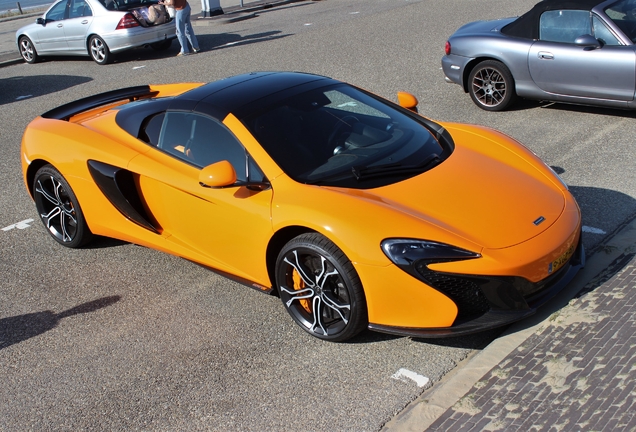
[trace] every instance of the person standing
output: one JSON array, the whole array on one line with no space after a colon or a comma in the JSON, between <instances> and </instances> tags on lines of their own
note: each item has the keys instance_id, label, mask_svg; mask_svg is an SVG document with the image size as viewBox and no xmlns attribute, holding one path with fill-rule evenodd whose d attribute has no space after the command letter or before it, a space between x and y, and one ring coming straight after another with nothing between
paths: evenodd
<instances>
[{"instance_id":1,"label":"person standing","mask_svg":"<svg viewBox=\"0 0 636 432\"><path fill-rule=\"evenodd\" d=\"M177 56L190 55L190 50L188 44L189 41L194 53L198 53L200 49L198 42L191 23L191 9L187 0L163 0L158 3L174 7L175 11L176 29L177 38L181 46L181 50Z\"/></svg>"}]
</instances>

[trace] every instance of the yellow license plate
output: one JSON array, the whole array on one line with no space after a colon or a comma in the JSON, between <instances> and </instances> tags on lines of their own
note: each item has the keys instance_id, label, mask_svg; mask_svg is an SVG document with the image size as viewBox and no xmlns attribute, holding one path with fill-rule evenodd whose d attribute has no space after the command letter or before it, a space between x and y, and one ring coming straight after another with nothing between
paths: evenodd
<instances>
[{"instance_id":1,"label":"yellow license plate","mask_svg":"<svg viewBox=\"0 0 636 432\"><path fill-rule=\"evenodd\" d=\"M575 245L571 245L564 253L555 260L549 263L548 269L548 273L550 274L555 271L562 267L569 259L573 254L575 249Z\"/></svg>"}]
</instances>

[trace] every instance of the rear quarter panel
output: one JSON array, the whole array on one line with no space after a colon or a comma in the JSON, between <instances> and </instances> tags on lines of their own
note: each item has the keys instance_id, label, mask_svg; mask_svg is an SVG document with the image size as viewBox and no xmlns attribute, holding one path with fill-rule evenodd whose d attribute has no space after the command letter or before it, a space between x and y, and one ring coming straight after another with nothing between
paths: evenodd
<instances>
[{"instance_id":1,"label":"rear quarter panel","mask_svg":"<svg viewBox=\"0 0 636 432\"><path fill-rule=\"evenodd\" d=\"M496 30L480 34L464 34L452 36L449 40L451 44L453 54L471 59L467 63L463 72L465 91L468 76L470 72L479 62L490 59L499 61L506 65L511 72L515 81L516 92L520 96L532 95L541 92L531 79L528 66L528 53L533 41L526 39L509 37Z\"/></svg>"}]
</instances>

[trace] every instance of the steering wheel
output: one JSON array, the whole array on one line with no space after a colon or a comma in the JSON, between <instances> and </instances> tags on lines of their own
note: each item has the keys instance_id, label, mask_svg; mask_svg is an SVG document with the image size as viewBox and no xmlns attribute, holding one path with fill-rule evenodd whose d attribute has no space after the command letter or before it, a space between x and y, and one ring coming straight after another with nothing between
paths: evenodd
<instances>
[{"instance_id":1,"label":"steering wheel","mask_svg":"<svg viewBox=\"0 0 636 432\"><path fill-rule=\"evenodd\" d=\"M330 134L327 142L329 148L333 148L333 154L335 155L339 153L343 150L343 146L347 137L353 129L353 125L359 122L358 118L352 115L348 115L339 119L336 125Z\"/></svg>"}]
</instances>

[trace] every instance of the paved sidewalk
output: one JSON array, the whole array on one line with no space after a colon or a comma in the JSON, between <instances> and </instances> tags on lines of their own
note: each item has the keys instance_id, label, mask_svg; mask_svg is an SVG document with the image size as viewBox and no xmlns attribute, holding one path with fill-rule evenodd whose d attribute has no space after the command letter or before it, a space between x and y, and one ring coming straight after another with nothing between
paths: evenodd
<instances>
[{"instance_id":1,"label":"paved sidewalk","mask_svg":"<svg viewBox=\"0 0 636 432\"><path fill-rule=\"evenodd\" d=\"M588 260L587 266L571 284L569 297L560 300L564 307L554 305L551 314L545 312L532 323L522 322L466 363L457 367L450 377L431 389L385 426L388 431L496 431L631 431L636 430L636 286L636 220L632 220Z\"/></svg>"}]
</instances>

